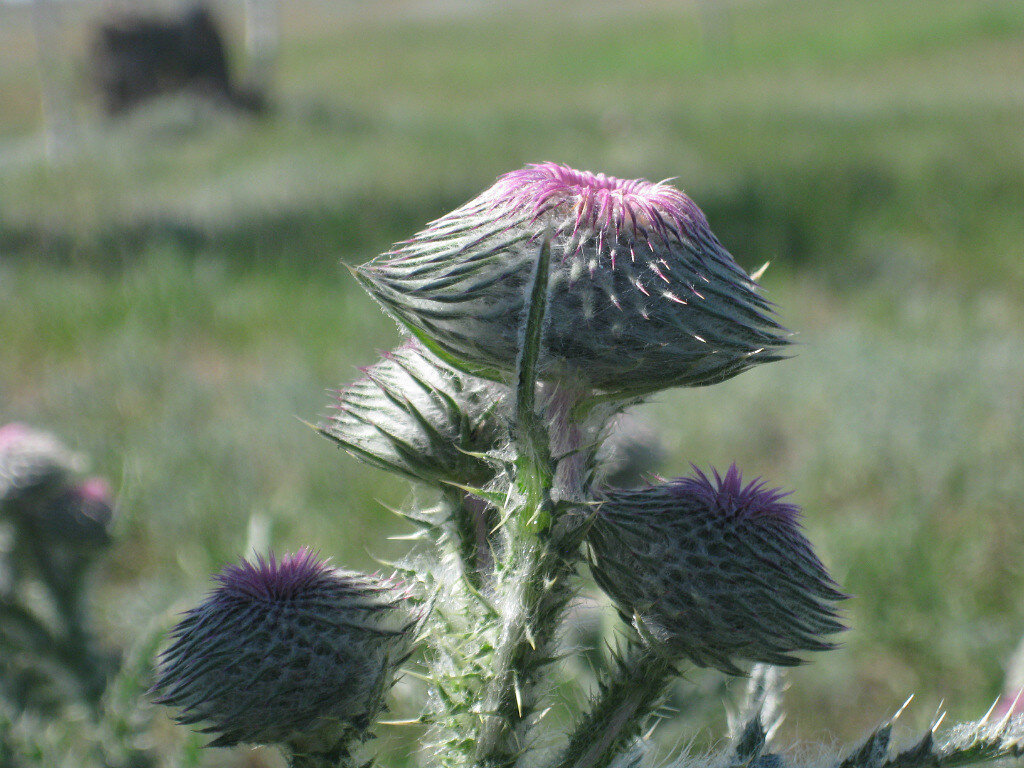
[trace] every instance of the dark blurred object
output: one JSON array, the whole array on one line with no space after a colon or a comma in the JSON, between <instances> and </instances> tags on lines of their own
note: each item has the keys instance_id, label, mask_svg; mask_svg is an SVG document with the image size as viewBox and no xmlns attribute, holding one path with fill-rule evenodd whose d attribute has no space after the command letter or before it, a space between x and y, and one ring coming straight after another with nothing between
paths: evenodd
<instances>
[{"instance_id":1,"label":"dark blurred object","mask_svg":"<svg viewBox=\"0 0 1024 768\"><path fill-rule=\"evenodd\" d=\"M656 428L649 422L631 413L622 413L613 420L608 429L608 437L598 449L596 459L598 468L597 479L600 485L624 488L637 486L648 482L650 477L666 459L666 452Z\"/></svg>"},{"instance_id":2,"label":"dark blurred object","mask_svg":"<svg viewBox=\"0 0 1024 768\"><path fill-rule=\"evenodd\" d=\"M267 106L264 92L240 86L230 70L224 38L212 13L202 5L196 5L179 18L162 18L137 14L123 14L103 22L97 31L92 50L92 77L103 98L108 115L119 115L154 97L181 92L191 92L253 114L263 112Z\"/></svg>"}]
</instances>

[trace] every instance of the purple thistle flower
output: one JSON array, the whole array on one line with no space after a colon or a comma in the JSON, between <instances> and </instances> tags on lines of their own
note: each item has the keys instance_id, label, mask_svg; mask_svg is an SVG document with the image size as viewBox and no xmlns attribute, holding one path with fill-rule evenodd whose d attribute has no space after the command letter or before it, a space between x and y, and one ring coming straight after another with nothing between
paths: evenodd
<instances>
[{"instance_id":1,"label":"purple thistle flower","mask_svg":"<svg viewBox=\"0 0 1024 768\"><path fill-rule=\"evenodd\" d=\"M799 528L800 508L785 500L788 494L768 487L760 479L745 485L734 464L723 477L715 471L712 479L695 468L693 476L635 490L607 489L599 498L587 539L592 559L591 568L596 581L648 642L671 657L686 657L699 666L712 666L731 674L740 674L738 660L789 666L800 662L792 652L834 648L824 637L844 630L831 603L844 598Z\"/></svg>"},{"instance_id":2,"label":"purple thistle flower","mask_svg":"<svg viewBox=\"0 0 1024 768\"><path fill-rule=\"evenodd\" d=\"M415 480L437 485L449 483L481 487L493 478L495 470L479 456L505 440L505 426L500 414L508 391L500 385L465 375L439 363L416 342L410 341L364 371L365 376L339 391L337 403L318 428L321 433L364 461Z\"/></svg>"},{"instance_id":3,"label":"purple thistle flower","mask_svg":"<svg viewBox=\"0 0 1024 768\"><path fill-rule=\"evenodd\" d=\"M162 655L158 679L153 689L157 702L179 708L178 721L185 724L206 723L203 731L219 734L210 746L231 746L239 743L276 744L296 754L345 755L350 744L361 739L384 708L384 699L394 680L396 669L409 653L414 622L405 607L406 595L391 581L331 567L308 549L276 559L273 555L226 567L215 579L218 585L199 606L188 611L172 632L173 643Z\"/></svg>"},{"instance_id":4,"label":"purple thistle flower","mask_svg":"<svg viewBox=\"0 0 1024 768\"><path fill-rule=\"evenodd\" d=\"M668 387L707 385L730 378L757 363L779 359L786 338L754 281L739 267L710 230L702 212L690 198L667 183L620 179L545 162L506 174L482 194L356 271L362 283L392 316L422 338L474 370L487 369L507 378L514 369L528 287L543 238L550 232L552 248L548 316L540 362L542 378L571 377L602 391L639 395Z\"/></svg>"}]
</instances>

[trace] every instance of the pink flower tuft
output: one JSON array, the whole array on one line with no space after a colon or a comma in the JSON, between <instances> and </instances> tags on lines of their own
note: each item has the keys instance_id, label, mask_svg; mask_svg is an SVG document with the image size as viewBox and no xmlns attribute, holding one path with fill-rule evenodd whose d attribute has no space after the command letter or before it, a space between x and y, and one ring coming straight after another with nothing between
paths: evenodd
<instances>
[{"instance_id":1,"label":"pink flower tuft","mask_svg":"<svg viewBox=\"0 0 1024 768\"><path fill-rule=\"evenodd\" d=\"M320 560L314 550L304 547L294 554L286 554L277 560L272 552L266 558L257 554L255 563L244 559L240 564L227 567L214 578L222 586L218 596L225 600L241 599L254 599L271 602L290 599L316 586L316 582L330 578L333 570L326 560Z\"/></svg>"},{"instance_id":2,"label":"pink flower tuft","mask_svg":"<svg viewBox=\"0 0 1024 768\"><path fill-rule=\"evenodd\" d=\"M24 424L17 422L13 422L0 427L0 451L6 450L9 446L15 444L31 434L31 429Z\"/></svg>"},{"instance_id":3,"label":"pink flower tuft","mask_svg":"<svg viewBox=\"0 0 1024 768\"><path fill-rule=\"evenodd\" d=\"M112 504L113 493L107 481L99 477L91 477L82 482L77 489L79 497L85 501L95 503L103 503Z\"/></svg>"},{"instance_id":4,"label":"pink flower tuft","mask_svg":"<svg viewBox=\"0 0 1024 768\"><path fill-rule=\"evenodd\" d=\"M707 220L693 200L665 182L652 183L644 179L626 180L600 173L596 174L549 162L530 165L506 174L483 196L483 200L496 207L528 212L534 219L555 209L571 214L574 220L573 231L600 230L617 239L624 233L642 236L651 231L664 238L672 234L676 239L708 237L709 233Z\"/></svg>"},{"instance_id":5,"label":"pink flower tuft","mask_svg":"<svg viewBox=\"0 0 1024 768\"><path fill-rule=\"evenodd\" d=\"M752 519L763 517L776 519L789 523L796 523L802 513L797 505L783 501L791 492L771 488L759 477L744 486L741 474L734 462L723 476L712 467L713 481L695 465L691 465L694 472L692 477L678 478L670 483L670 490L679 497L688 497L698 501L705 509L714 510L725 516Z\"/></svg>"}]
</instances>

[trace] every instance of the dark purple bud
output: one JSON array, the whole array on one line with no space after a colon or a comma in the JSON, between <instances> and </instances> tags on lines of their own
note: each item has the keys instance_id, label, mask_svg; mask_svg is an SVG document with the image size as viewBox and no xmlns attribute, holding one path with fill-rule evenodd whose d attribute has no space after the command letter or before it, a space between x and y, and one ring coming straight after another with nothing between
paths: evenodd
<instances>
[{"instance_id":1,"label":"dark purple bud","mask_svg":"<svg viewBox=\"0 0 1024 768\"><path fill-rule=\"evenodd\" d=\"M199 606L188 611L172 632L173 643L161 656L159 676L153 690L159 703L179 708L179 723L204 723L203 731L218 734L210 746L228 746L240 743L275 744L301 754L343 754L347 744L365 738L368 729L384 708L384 699L410 649L414 625L405 595L394 582L331 567L307 548L278 560L272 555L225 568L216 578L218 585Z\"/></svg>"},{"instance_id":2,"label":"dark purple bud","mask_svg":"<svg viewBox=\"0 0 1024 768\"><path fill-rule=\"evenodd\" d=\"M539 367L544 379L571 377L600 390L625 394L642 394L673 386L699 386L725 380L756 364L778 359L786 338L753 279L739 267L711 231L702 212L689 197L664 181L625 180L545 162L506 174L482 194L358 270L359 279L384 308L402 324L472 369L490 369L507 378L514 372L532 272L544 239L550 232L552 251L547 318Z\"/></svg>"},{"instance_id":3,"label":"dark purple bud","mask_svg":"<svg viewBox=\"0 0 1024 768\"><path fill-rule=\"evenodd\" d=\"M672 657L686 657L699 666L712 666L731 674L741 674L737 662L745 661L784 665L800 663L793 652L831 649L835 645L825 637L843 630L833 603L844 598L799 528L799 508L785 500L788 495L757 480L745 486L734 464L723 478L716 471L711 479L695 467L693 476L632 490L609 489L599 498L587 539L592 557L592 571L599 585L648 642Z\"/></svg>"}]
</instances>

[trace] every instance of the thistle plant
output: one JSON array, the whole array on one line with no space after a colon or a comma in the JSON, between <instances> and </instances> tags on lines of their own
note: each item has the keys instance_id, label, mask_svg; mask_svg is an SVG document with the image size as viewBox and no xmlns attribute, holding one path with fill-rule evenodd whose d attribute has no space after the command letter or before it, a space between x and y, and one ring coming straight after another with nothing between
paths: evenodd
<instances>
[{"instance_id":1,"label":"thistle plant","mask_svg":"<svg viewBox=\"0 0 1024 768\"><path fill-rule=\"evenodd\" d=\"M442 768L600 768L656 764L648 734L666 694L691 666L710 667L730 676L751 675L748 701L732 720L727 749L715 757L682 759L679 765L775 767L802 761L776 752L771 741L779 720L780 669L832 648L843 626L838 605L844 596L800 527L801 511L788 495L760 479L745 483L736 466L667 480L642 477L658 450L631 450L652 443L624 432L630 407L665 388L711 385L783 356L788 336L757 283L725 250L694 201L669 183L620 179L548 163L507 173L482 194L355 271L355 276L408 338L341 391L316 430L353 456L433 491L435 507L402 511L428 539L394 567L403 587L331 568L308 553L228 567L216 590L174 629L155 688L160 701L178 708L178 719L218 735L211 744L272 743L281 746L294 766L353 766L384 705L384 695L409 653L408 673L427 685L418 721L427 727L419 763ZM601 672L585 712L566 728L546 717L561 656L559 628L585 585L586 567L622 617L610 663ZM891 720L849 754L818 763L853 768L957 765L1020 755L1023 722L1006 717L963 726L942 740L932 731L905 751L890 750Z\"/></svg>"},{"instance_id":2,"label":"thistle plant","mask_svg":"<svg viewBox=\"0 0 1024 768\"><path fill-rule=\"evenodd\" d=\"M111 542L110 529L114 510L113 496L105 480L95 477L82 478L85 458L69 450L56 436L16 422L0 427L0 529L6 528L8 546L0 554L0 638L6 655L0 670L0 693L17 712L32 709L51 710L69 698L84 700L90 707L97 708L114 661L100 650L92 637L87 606L87 571Z\"/></svg>"}]
</instances>

